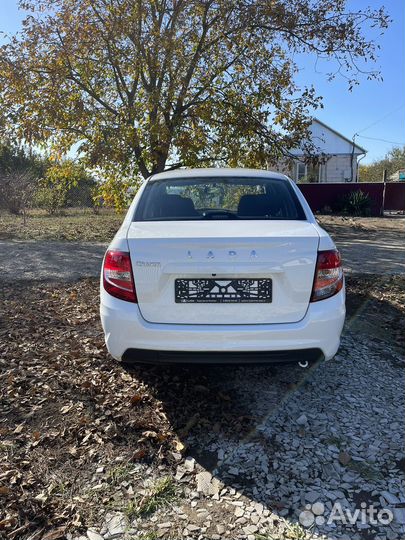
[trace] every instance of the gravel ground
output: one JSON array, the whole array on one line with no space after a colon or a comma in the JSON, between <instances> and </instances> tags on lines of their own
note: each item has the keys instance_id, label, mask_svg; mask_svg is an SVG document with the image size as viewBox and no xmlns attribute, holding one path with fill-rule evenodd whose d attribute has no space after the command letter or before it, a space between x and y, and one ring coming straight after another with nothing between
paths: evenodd
<instances>
[{"instance_id":1,"label":"gravel ground","mask_svg":"<svg viewBox=\"0 0 405 540\"><path fill-rule=\"evenodd\" d=\"M340 352L333 361L306 372L295 367L271 368L211 368L198 373L185 369L160 371L158 386L144 368L129 372L133 378L141 378L153 388L172 424L177 425L180 406L186 408L190 417L189 426L197 425L189 436L183 437L186 450L183 457L179 453L175 478L182 491L181 499L159 510L149 519L130 519L122 512L106 513L104 524L90 530L89 540L100 540L93 533L100 534L106 540L114 538L171 538L214 539L227 538L244 540L289 538L293 539L314 538L348 540L404 539L405 529L404 466L405 458L403 441L405 404L403 359L397 350L378 340L366 339L347 328ZM236 422L201 407L199 397L220 393L225 401L231 401ZM342 516L355 515L356 509L369 511L370 507L388 523L359 518L351 524ZM139 464L137 474L145 478L144 490L163 473ZM185 394L176 391L179 381L196 395L195 405L183 401Z\"/></svg>"}]
</instances>

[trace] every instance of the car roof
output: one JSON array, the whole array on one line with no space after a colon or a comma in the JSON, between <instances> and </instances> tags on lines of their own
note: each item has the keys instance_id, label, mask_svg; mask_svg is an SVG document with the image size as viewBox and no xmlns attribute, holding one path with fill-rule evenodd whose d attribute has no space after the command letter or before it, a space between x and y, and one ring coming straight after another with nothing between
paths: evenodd
<instances>
[{"instance_id":1,"label":"car roof","mask_svg":"<svg viewBox=\"0 0 405 540\"><path fill-rule=\"evenodd\" d=\"M286 175L276 172L266 170L262 170L245 168L196 168L192 169L177 169L155 174L148 178L148 182L152 181L168 179L187 179L195 177L241 177L264 178L269 178L283 180L285 181L289 179Z\"/></svg>"}]
</instances>

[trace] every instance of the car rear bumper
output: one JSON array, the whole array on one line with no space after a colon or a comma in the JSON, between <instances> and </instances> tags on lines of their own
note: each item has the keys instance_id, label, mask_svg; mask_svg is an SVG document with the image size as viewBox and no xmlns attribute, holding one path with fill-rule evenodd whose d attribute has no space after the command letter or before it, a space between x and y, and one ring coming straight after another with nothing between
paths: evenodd
<instances>
[{"instance_id":1,"label":"car rear bumper","mask_svg":"<svg viewBox=\"0 0 405 540\"><path fill-rule=\"evenodd\" d=\"M130 361L165 363L198 361L215 363L219 361L227 363L248 362L281 362L302 361L321 358L329 359L333 357L338 349L345 316L345 294L344 289L331 298L310 304L304 318L297 323L273 324L225 325L165 324L149 323L142 318L137 304L123 301L111 296L102 289L100 311L107 347L112 356L119 360Z\"/></svg>"},{"instance_id":2,"label":"car rear bumper","mask_svg":"<svg viewBox=\"0 0 405 540\"><path fill-rule=\"evenodd\" d=\"M167 351L140 349L127 349L122 357L122 361L126 363L165 364L261 364L274 364L294 362L306 363L310 364L324 359L324 355L320 349L310 349L279 351L205 351Z\"/></svg>"}]
</instances>

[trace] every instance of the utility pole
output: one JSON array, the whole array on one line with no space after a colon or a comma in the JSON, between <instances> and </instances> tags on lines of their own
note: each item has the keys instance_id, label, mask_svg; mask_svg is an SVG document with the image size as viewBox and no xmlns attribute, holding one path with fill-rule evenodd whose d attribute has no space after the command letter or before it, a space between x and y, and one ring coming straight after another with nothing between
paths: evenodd
<instances>
[{"instance_id":1,"label":"utility pole","mask_svg":"<svg viewBox=\"0 0 405 540\"><path fill-rule=\"evenodd\" d=\"M382 177L383 185L383 194L382 201L381 216L384 216L385 203L386 191L387 173L387 169L383 169L383 179Z\"/></svg>"},{"instance_id":2,"label":"utility pole","mask_svg":"<svg viewBox=\"0 0 405 540\"><path fill-rule=\"evenodd\" d=\"M355 146L355 139L358 134L359 133L355 133L352 138L352 143L351 162L351 180L349 181L353 182L354 176L354 169L353 165Z\"/></svg>"}]
</instances>

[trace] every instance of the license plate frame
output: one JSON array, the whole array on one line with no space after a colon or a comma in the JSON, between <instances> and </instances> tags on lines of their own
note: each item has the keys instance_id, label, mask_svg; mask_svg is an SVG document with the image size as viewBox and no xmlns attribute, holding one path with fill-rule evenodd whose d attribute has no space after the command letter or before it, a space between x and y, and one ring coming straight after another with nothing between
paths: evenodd
<instances>
[{"instance_id":1,"label":"license plate frame","mask_svg":"<svg viewBox=\"0 0 405 540\"><path fill-rule=\"evenodd\" d=\"M175 303L225 303L229 304L242 303L255 303L260 304L272 302L273 292L273 284L271 278L177 278L175 281Z\"/></svg>"}]
</instances>

